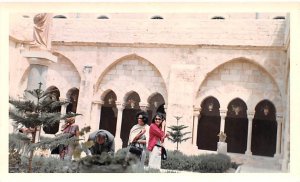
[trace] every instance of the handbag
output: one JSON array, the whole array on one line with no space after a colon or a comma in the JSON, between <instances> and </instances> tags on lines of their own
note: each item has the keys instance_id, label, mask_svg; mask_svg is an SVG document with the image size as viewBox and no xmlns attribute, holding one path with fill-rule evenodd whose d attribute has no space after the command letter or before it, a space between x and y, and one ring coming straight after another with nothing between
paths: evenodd
<instances>
[{"instance_id":1,"label":"handbag","mask_svg":"<svg viewBox=\"0 0 300 182\"><path fill-rule=\"evenodd\" d=\"M135 143L131 143L129 148L129 152L136 155L140 156L142 154L143 150L142 146L141 148L140 145L141 144ZM137 146L138 144L139 146Z\"/></svg>"},{"instance_id":2,"label":"handbag","mask_svg":"<svg viewBox=\"0 0 300 182\"><path fill-rule=\"evenodd\" d=\"M167 154L166 150L162 145L161 148L161 159L163 160L167 160Z\"/></svg>"}]
</instances>

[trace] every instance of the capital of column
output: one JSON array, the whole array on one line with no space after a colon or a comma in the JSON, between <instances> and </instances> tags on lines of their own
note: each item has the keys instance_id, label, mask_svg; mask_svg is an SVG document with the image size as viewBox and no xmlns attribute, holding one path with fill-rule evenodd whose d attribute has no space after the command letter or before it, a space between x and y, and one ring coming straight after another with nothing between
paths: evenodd
<instances>
[{"instance_id":1,"label":"capital of column","mask_svg":"<svg viewBox=\"0 0 300 182\"><path fill-rule=\"evenodd\" d=\"M254 112L248 112L247 115L248 119L251 119L251 121L254 117Z\"/></svg>"},{"instance_id":2,"label":"capital of column","mask_svg":"<svg viewBox=\"0 0 300 182\"><path fill-rule=\"evenodd\" d=\"M32 50L28 51L23 51L21 52L22 56L27 58L30 64L36 64L41 65L48 66L52 63L56 63L57 61L57 56L53 55L51 52L44 50L37 50L35 51Z\"/></svg>"},{"instance_id":3,"label":"capital of column","mask_svg":"<svg viewBox=\"0 0 300 182\"><path fill-rule=\"evenodd\" d=\"M118 110L119 111L123 111L125 107L125 104L124 104L120 102L116 102L116 106Z\"/></svg>"},{"instance_id":4,"label":"capital of column","mask_svg":"<svg viewBox=\"0 0 300 182\"><path fill-rule=\"evenodd\" d=\"M145 103L140 103L139 105L141 110L146 111L149 106L149 104Z\"/></svg>"},{"instance_id":5,"label":"capital of column","mask_svg":"<svg viewBox=\"0 0 300 182\"><path fill-rule=\"evenodd\" d=\"M167 103L165 103L164 108L165 112L167 109Z\"/></svg>"},{"instance_id":6,"label":"capital of column","mask_svg":"<svg viewBox=\"0 0 300 182\"><path fill-rule=\"evenodd\" d=\"M225 118L227 113L227 110L223 109L220 109L220 116Z\"/></svg>"},{"instance_id":7,"label":"capital of column","mask_svg":"<svg viewBox=\"0 0 300 182\"><path fill-rule=\"evenodd\" d=\"M61 102L67 102L64 104L62 104L66 106L70 103L68 103L68 99L66 98L60 97L59 100Z\"/></svg>"},{"instance_id":8,"label":"capital of column","mask_svg":"<svg viewBox=\"0 0 300 182\"><path fill-rule=\"evenodd\" d=\"M284 119L283 116L284 115L278 114L277 113L276 119L277 123L282 123Z\"/></svg>"},{"instance_id":9,"label":"capital of column","mask_svg":"<svg viewBox=\"0 0 300 182\"><path fill-rule=\"evenodd\" d=\"M104 101L100 100L95 100L97 101L92 101L93 104L103 105L104 103Z\"/></svg>"},{"instance_id":10,"label":"capital of column","mask_svg":"<svg viewBox=\"0 0 300 182\"><path fill-rule=\"evenodd\" d=\"M201 109L202 108L194 108L193 112L193 116L198 117L199 117Z\"/></svg>"}]
</instances>

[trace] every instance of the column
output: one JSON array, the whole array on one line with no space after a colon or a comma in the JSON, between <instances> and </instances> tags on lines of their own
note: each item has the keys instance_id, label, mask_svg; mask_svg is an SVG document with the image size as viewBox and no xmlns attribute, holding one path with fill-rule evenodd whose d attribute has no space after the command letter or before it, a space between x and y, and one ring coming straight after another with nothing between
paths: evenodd
<instances>
[{"instance_id":1,"label":"column","mask_svg":"<svg viewBox=\"0 0 300 182\"><path fill-rule=\"evenodd\" d=\"M284 125L284 135L283 139L284 137L283 150L283 156L282 165L281 169L284 171L289 171L290 155L290 133L289 131L290 129L289 116L287 116L287 120L283 121Z\"/></svg>"},{"instance_id":2,"label":"column","mask_svg":"<svg viewBox=\"0 0 300 182\"><path fill-rule=\"evenodd\" d=\"M91 121L90 125L91 127L91 131L95 131L99 129L100 125L101 111L102 106L104 103L104 101L94 101L92 102L91 117Z\"/></svg>"},{"instance_id":3,"label":"column","mask_svg":"<svg viewBox=\"0 0 300 182\"><path fill-rule=\"evenodd\" d=\"M29 90L38 89L40 85L42 90L45 90L46 86L48 67L49 65L57 62L57 57L53 55L52 54L51 52L44 50L37 50L35 51L24 51L21 53L23 57L27 58L27 59L30 64L29 72L28 77L27 88L25 89ZM37 126L37 130L36 135L34 141L38 143L40 136L42 128ZM35 99L31 94L25 93L25 98L26 96L28 100L32 100L37 103L36 97Z\"/></svg>"},{"instance_id":4,"label":"column","mask_svg":"<svg viewBox=\"0 0 300 182\"><path fill-rule=\"evenodd\" d=\"M254 115L254 113L249 113L248 116L248 127L247 142L247 149L245 153L247 155L252 155L251 147L252 133L252 126Z\"/></svg>"},{"instance_id":5,"label":"column","mask_svg":"<svg viewBox=\"0 0 300 182\"><path fill-rule=\"evenodd\" d=\"M167 103L165 103L164 108L164 110L166 114L166 121L168 117L167 116Z\"/></svg>"},{"instance_id":6,"label":"column","mask_svg":"<svg viewBox=\"0 0 300 182\"><path fill-rule=\"evenodd\" d=\"M147 112L148 106L148 104L142 103L139 104L141 110Z\"/></svg>"},{"instance_id":7,"label":"column","mask_svg":"<svg viewBox=\"0 0 300 182\"><path fill-rule=\"evenodd\" d=\"M121 132L122 120L123 111L125 107L124 105L120 103L116 103L117 109L118 109L117 122L116 130L115 141L115 151L117 151L117 150L122 148L122 141L120 136Z\"/></svg>"},{"instance_id":8,"label":"column","mask_svg":"<svg viewBox=\"0 0 300 182\"><path fill-rule=\"evenodd\" d=\"M77 117L82 121L79 126L80 127L84 127L88 125L92 124L91 117L91 112L93 105L92 100L93 102L92 94L93 96L92 75L93 67L91 66L85 65L82 70L82 74L83 74L80 84L80 90L78 98L77 107L77 113L83 114Z\"/></svg>"},{"instance_id":9,"label":"column","mask_svg":"<svg viewBox=\"0 0 300 182\"><path fill-rule=\"evenodd\" d=\"M274 155L274 157L279 158L280 156L280 152L281 140L280 135L282 128L282 116L277 116L277 132L276 147L276 151Z\"/></svg>"},{"instance_id":10,"label":"column","mask_svg":"<svg viewBox=\"0 0 300 182\"><path fill-rule=\"evenodd\" d=\"M226 110L221 109L220 112L221 120L220 131L223 131L224 133L225 124Z\"/></svg>"},{"instance_id":11,"label":"column","mask_svg":"<svg viewBox=\"0 0 300 182\"><path fill-rule=\"evenodd\" d=\"M193 118L193 129L192 140L192 144L194 148L195 146L198 150L197 143L197 138L198 124L200 113L200 108L196 108L194 109Z\"/></svg>"},{"instance_id":12,"label":"column","mask_svg":"<svg viewBox=\"0 0 300 182\"><path fill-rule=\"evenodd\" d=\"M70 103L65 103L67 104L63 104L61 107L61 112L60 110L61 114L61 115L65 115L66 113L66 109L69 104ZM59 99L61 103L62 102L63 102L67 100L66 98L61 98ZM64 120L60 120L59 126L59 130L61 128L61 124L65 121Z\"/></svg>"}]
</instances>

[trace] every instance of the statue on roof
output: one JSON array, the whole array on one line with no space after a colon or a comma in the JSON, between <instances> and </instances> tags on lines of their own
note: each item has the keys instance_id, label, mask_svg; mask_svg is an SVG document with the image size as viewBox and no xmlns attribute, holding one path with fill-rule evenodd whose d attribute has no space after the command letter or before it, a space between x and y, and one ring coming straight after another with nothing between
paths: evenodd
<instances>
[{"instance_id":1,"label":"statue on roof","mask_svg":"<svg viewBox=\"0 0 300 182\"><path fill-rule=\"evenodd\" d=\"M34 24L33 37L34 41L33 39L32 47L39 47L40 49L49 50L50 50L51 47L50 32L49 30L52 22L52 15L48 13L38 13L40 14L36 14L33 19Z\"/></svg>"}]
</instances>

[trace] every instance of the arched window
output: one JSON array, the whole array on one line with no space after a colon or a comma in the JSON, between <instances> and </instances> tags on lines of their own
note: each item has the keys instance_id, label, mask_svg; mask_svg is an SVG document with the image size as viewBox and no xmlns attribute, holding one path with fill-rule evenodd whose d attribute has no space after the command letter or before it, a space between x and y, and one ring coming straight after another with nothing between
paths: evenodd
<instances>
[{"instance_id":1,"label":"arched window","mask_svg":"<svg viewBox=\"0 0 300 182\"><path fill-rule=\"evenodd\" d=\"M201 113L200 111L201 118L200 116L198 121L197 138L197 143L198 149L217 151L218 136L217 136L220 131L221 118L220 115L220 104L218 100L214 97L210 96L206 98L206 99L202 101L201 106Z\"/></svg>"},{"instance_id":2,"label":"arched window","mask_svg":"<svg viewBox=\"0 0 300 182\"><path fill-rule=\"evenodd\" d=\"M97 17L97 19L108 19L110 18L104 15L100 15L102 16Z\"/></svg>"},{"instance_id":3,"label":"arched window","mask_svg":"<svg viewBox=\"0 0 300 182\"><path fill-rule=\"evenodd\" d=\"M112 91L108 92L104 98L104 103L101 108L101 111L99 129L104 129L108 131L114 135L115 137L116 132L116 128L117 120L118 110L116 106L116 102L117 98L116 94L111 90Z\"/></svg>"},{"instance_id":4,"label":"arched window","mask_svg":"<svg viewBox=\"0 0 300 182\"><path fill-rule=\"evenodd\" d=\"M217 19L224 20L225 18L221 16L215 16L210 19Z\"/></svg>"},{"instance_id":5,"label":"arched window","mask_svg":"<svg viewBox=\"0 0 300 182\"><path fill-rule=\"evenodd\" d=\"M227 114L225 120L225 126L224 130L227 136L227 150L228 152L239 153L245 153L247 146L248 123L247 112L247 106L245 102L241 99L239 98L235 98L228 104L227 109Z\"/></svg>"},{"instance_id":6,"label":"arched window","mask_svg":"<svg viewBox=\"0 0 300 182\"><path fill-rule=\"evenodd\" d=\"M285 17L283 16L277 16L272 19L283 19L284 21Z\"/></svg>"},{"instance_id":7,"label":"arched window","mask_svg":"<svg viewBox=\"0 0 300 182\"><path fill-rule=\"evenodd\" d=\"M150 18L152 19L165 19L162 17L157 15L152 17Z\"/></svg>"},{"instance_id":8,"label":"arched window","mask_svg":"<svg viewBox=\"0 0 300 182\"><path fill-rule=\"evenodd\" d=\"M57 15L52 18L55 18L66 19L67 17L63 15Z\"/></svg>"}]
</instances>

